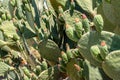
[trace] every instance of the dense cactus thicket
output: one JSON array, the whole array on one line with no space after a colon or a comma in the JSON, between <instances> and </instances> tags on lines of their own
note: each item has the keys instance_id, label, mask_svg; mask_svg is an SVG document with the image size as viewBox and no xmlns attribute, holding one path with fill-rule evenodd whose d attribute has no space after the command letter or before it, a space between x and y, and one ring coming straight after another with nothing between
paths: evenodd
<instances>
[{"instance_id":1,"label":"dense cactus thicket","mask_svg":"<svg viewBox=\"0 0 120 80\"><path fill-rule=\"evenodd\" d=\"M120 80L120 34L120 21L119 23L120 17L120 0L0 0L0 80Z\"/></svg>"}]
</instances>

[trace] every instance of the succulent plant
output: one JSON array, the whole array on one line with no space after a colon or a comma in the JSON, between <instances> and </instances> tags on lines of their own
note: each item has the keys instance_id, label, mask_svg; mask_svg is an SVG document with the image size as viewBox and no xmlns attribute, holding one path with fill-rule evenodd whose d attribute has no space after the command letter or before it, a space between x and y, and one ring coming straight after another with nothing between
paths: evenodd
<instances>
[{"instance_id":1,"label":"succulent plant","mask_svg":"<svg viewBox=\"0 0 120 80\"><path fill-rule=\"evenodd\" d=\"M119 27L120 26L119 19L120 18L119 13L119 6L120 2L118 0L112 1L114 0L0 0L0 66L0 79L9 80L67 80L113 80L119 80L120 76L119 64L119 60L120 46L118 43L120 42Z\"/></svg>"}]
</instances>

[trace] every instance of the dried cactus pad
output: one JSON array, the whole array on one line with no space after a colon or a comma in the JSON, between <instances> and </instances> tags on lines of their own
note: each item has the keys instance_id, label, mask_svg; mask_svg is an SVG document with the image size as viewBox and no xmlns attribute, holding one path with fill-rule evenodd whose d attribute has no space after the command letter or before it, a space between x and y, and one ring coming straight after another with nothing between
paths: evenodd
<instances>
[{"instance_id":1,"label":"dried cactus pad","mask_svg":"<svg viewBox=\"0 0 120 80\"><path fill-rule=\"evenodd\" d=\"M42 57L50 61L57 62L58 58L59 56L60 58L60 50L57 44L53 41L49 39L48 40L44 40L41 42L40 43L38 47L39 47L39 51Z\"/></svg>"},{"instance_id":2,"label":"dried cactus pad","mask_svg":"<svg viewBox=\"0 0 120 80\"><path fill-rule=\"evenodd\" d=\"M107 55L104 62L102 63L102 67L105 73L111 78L115 80L119 80L120 78L120 50L115 50L117 51L114 51Z\"/></svg>"},{"instance_id":3,"label":"dried cactus pad","mask_svg":"<svg viewBox=\"0 0 120 80\"><path fill-rule=\"evenodd\" d=\"M91 46L96 45L100 45L100 43L103 39L105 41L108 48L109 52L116 50L119 50L120 49L120 45L117 43L120 42L120 36L117 35L113 33L105 31L102 31L101 34L99 34L95 31L90 31L92 32L89 32L83 35L79 41L78 44L79 50L82 56L84 57L93 64L99 66L102 64L100 63L93 58L91 52L90 54L90 50Z\"/></svg>"}]
</instances>

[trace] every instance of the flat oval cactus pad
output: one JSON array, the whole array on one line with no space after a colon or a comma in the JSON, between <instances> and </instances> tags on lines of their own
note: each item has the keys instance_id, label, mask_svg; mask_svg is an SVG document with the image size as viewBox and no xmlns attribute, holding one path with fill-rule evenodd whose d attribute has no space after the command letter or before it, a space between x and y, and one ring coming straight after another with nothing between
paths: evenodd
<instances>
[{"instance_id":1,"label":"flat oval cactus pad","mask_svg":"<svg viewBox=\"0 0 120 80\"><path fill-rule=\"evenodd\" d=\"M60 50L57 44L53 41L49 39L45 40L44 39L41 43L40 41L38 48L40 53L42 57L50 61L57 62L58 61L58 57L60 57Z\"/></svg>"},{"instance_id":2,"label":"flat oval cactus pad","mask_svg":"<svg viewBox=\"0 0 120 80\"><path fill-rule=\"evenodd\" d=\"M103 61L102 66L103 69L106 74L111 78L115 80L119 80L120 78L120 50L115 50L117 51L114 51L110 53L106 56L105 61Z\"/></svg>"},{"instance_id":3,"label":"flat oval cactus pad","mask_svg":"<svg viewBox=\"0 0 120 80\"><path fill-rule=\"evenodd\" d=\"M92 32L89 32L83 35L79 41L78 44L79 50L82 56L84 57L93 64L99 66L101 66L101 63L95 60L91 54L90 51L91 46L96 45L100 45L101 41L104 40L105 41L108 48L109 52L120 49L120 45L118 44L120 41L120 36L117 35L113 33L105 31L102 31L101 34L99 34L95 31L90 31Z\"/></svg>"}]
</instances>

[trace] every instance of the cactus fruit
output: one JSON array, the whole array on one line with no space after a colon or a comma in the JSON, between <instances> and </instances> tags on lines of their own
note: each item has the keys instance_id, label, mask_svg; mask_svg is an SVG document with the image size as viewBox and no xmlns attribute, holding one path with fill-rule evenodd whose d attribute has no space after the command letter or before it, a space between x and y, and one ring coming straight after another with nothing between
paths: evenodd
<instances>
[{"instance_id":1,"label":"cactus fruit","mask_svg":"<svg viewBox=\"0 0 120 80\"><path fill-rule=\"evenodd\" d=\"M63 51L61 51L61 55L62 59L66 64L68 61L68 59L66 53Z\"/></svg>"},{"instance_id":2,"label":"cactus fruit","mask_svg":"<svg viewBox=\"0 0 120 80\"><path fill-rule=\"evenodd\" d=\"M12 18L10 14L11 13L6 13L6 18L9 20L13 19Z\"/></svg>"},{"instance_id":3,"label":"cactus fruit","mask_svg":"<svg viewBox=\"0 0 120 80\"><path fill-rule=\"evenodd\" d=\"M94 57L97 61L102 62L102 58L100 54L101 54L99 47L96 45L92 45L94 46L91 46L90 50L91 54L93 57L93 59Z\"/></svg>"},{"instance_id":4,"label":"cactus fruit","mask_svg":"<svg viewBox=\"0 0 120 80\"><path fill-rule=\"evenodd\" d=\"M74 56L71 51L69 44L67 42L66 47L66 52L68 59L69 60L73 58L74 58Z\"/></svg>"},{"instance_id":5,"label":"cactus fruit","mask_svg":"<svg viewBox=\"0 0 120 80\"><path fill-rule=\"evenodd\" d=\"M1 19L4 20L6 20L6 14L5 13L1 15Z\"/></svg>"},{"instance_id":6,"label":"cactus fruit","mask_svg":"<svg viewBox=\"0 0 120 80\"><path fill-rule=\"evenodd\" d=\"M28 11L31 11L31 9L29 5L29 4L26 3L25 5L25 9Z\"/></svg>"},{"instance_id":7,"label":"cactus fruit","mask_svg":"<svg viewBox=\"0 0 120 80\"><path fill-rule=\"evenodd\" d=\"M83 27L85 31L86 32L90 31L90 26L89 21L86 15L84 14L82 14L82 21Z\"/></svg>"},{"instance_id":8,"label":"cactus fruit","mask_svg":"<svg viewBox=\"0 0 120 80\"><path fill-rule=\"evenodd\" d=\"M75 30L78 37L81 38L83 32L83 28L82 25L83 27L81 20L80 22L79 18L75 18Z\"/></svg>"},{"instance_id":9,"label":"cactus fruit","mask_svg":"<svg viewBox=\"0 0 120 80\"><path fill-rule=\"evenodd\" d=\"M44 70L46 70L48 67L47 63L44 59L44 61L42 61L41 65L41 69Z\"/></svg>"},{"instance_id":10,"label":"cactus fruit","mask_svg":"<svg viewBox=\"0 0 120 80\"><path fill-rule=\"evenodd\" d=\"M58 6L58 13L61 14L64 12L62 8L62 6Z\"/></svg>"},{"instance_id":11,"label":"cactus fruit","mask_svg":"<svg viewBox=\"0 0 120 80\"><path fill-rule=\"evenodd\" d=\"M67 64L66 69L67 73L71 80L81 80L82 77L81 76L79 73L78 68L80 71L80 66L78 66L77 61L76 59L71 59Z\"/></svg>"},{"instance_id":12,"label":"cactus fruit","mask_svg":"<svg viewBox=\"0 0 120 80\"><path fill-rule=\"evenodd\" d=\"M28 78L29 77L24 74L23 76L23 80L31 80Z\"/></svg>"},{"instance_id":13,"label":"cactus fruit","mask_svg":"<svg viewBox=\"0 0 120 80\"><path fill-rule=\"evenodd\" d=\"M93 20L96 30L96 31L100 33L103 29L104 23L102 16L100 14L96 14L98 15L95 15Z\"/></svg>"},{"instance_id":14,"label":"cactus fruit","mask_svg":"<svg viewBox=\"0 0 120 80\"><path fill-rule=\"evenodd\" d=\"M79 39L77 36L77 34L75 32L74 28L68 24L65 25L66 29L67 30L65 30L67 37L73 41L77 42Z\"/></svg>"},{"instance_id":15,"label":"cactus fruit","mask_svg":"<svg viewBox=\"0 0 120 80\"><path fill-rule=\"evenodd\" d=\"M65 60L64 62L63 59L59 57L59 59L58 57L59 61L60 67L61 65L64 69L66 66Z\"/></svg>"},{"instance_id":16,"label":"cactus fruit","mask_svg":"<svg viewBox=\"0 0 120 80\"><path fill-rule=\"evenodd\" d=\"M109 52L116 50L118 50L120 46L120 45L116 43L120 40L120 36L110 32L104 31L101 32L101 34L96 33L95 31L90 31L92 32L89 32L83 35L79 41L78 44L79 50L82 56L87 59L87 60L91 62L91 64L93 64L97 66L100 66L102 64L100 63L93 58L91 52L90 54L90 50L91 46L95 45L99 45L101 42L102 41L104 40L106 42L107 48Z\"/></svg>"},{"instance_id":17,"label":"cactus fruit","mask_svg":"<svg viewBox=\"0 0 120 80\"><path fill-rule=\"evenodd\" d=\"M37 75L39 75L40 74L42 70L41 71L41 66L39 65L37 65L35 69L36 76Z\"/></svg>"},{"instance_id":18,"label":"cactus fruit","mask_svg":"<svg viewBox=\"0 0 120 80\"><path fill-rule=\"evenodd\" d=\"M27 67L22 67L22 69L25 75L29 77L30 79L31 75L30 72Z\"/></svg>"},{"instance_id":19,"label":"cactus fruit","mask_svg":"<svg viewBox=\"0 0 120 80\"><path fill-rule=\"evenodd\" d=\"M120 9L119 7L120 1L116 0L112 1L113 0L0 0L0 79L17 80L68 80L66 79L75 80L119 80L120 72L119 67L120 45L118 44L120 41L120 36L112 32L117 29L119 30L120 23L119 22L119 17ZM111 32L103 31L103 27L105 31L106 30L111 30ZM102 15L98 12L102 10ZM106 73L108 76L107 78ZM107 28L110 27L110 29Z\"/></svg>"},{"instance_id":20,"label":"cactus fruit","mask_svg":"<svg viewBox=\"0 0 120 80\"><path fill-rule=\"evenodd\" d=\"M100 46L101 44L100 49L101 54L100 54L102 58L102 59L106 59L105 58L109 53L106 42L104 40L102 41L101 42Z\"/></svg>"}]
</instances>

